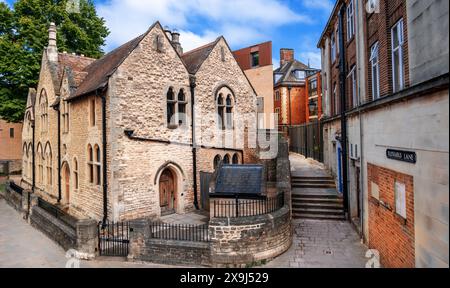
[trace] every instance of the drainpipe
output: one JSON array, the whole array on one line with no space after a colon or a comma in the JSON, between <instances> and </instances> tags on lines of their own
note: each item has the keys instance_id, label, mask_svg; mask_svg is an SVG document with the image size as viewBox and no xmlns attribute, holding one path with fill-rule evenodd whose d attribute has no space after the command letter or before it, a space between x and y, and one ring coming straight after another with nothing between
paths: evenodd
<instances>
[{"instance_id":1,"label":"drainpipe","mask_svg":"<svg viewBox=\"0 0 450 288\"><path fill-rule=\"evenodd\" d=\"M32 192L34 195L35 191L35 147L35 120L33 120L31 125L32 125L32 169ZM31 197L30 193L28 193L28 197L27 202L28 200L27 213L27 217L29 217L31 208ZM34 110L33 113L34 115Z\"/></svg>"},{"instance_id":2,"label":"drainpipe","mask_svg":"<svg viewBox=\"0 0 450 288\"><path fill-rule=\"evenodd\" d=\"M57 141L58 161L58 201L57 199L58 204L60 204L62 199L62 195L61 176L61 125L60 104L59 104L53 108L55 109L53 110L57 111L57 130L58 134Z\"/></svg>"},{"instance_id":3,"label":"drainpipe","mask_svg":"<svg viewBox=\"0 0 450 288\"><path fill-rule=\"evenodd\" d=\"M364 146L363 141L364 137L363 122L361 108L362 103L361 94L361 85L358 85L358 92L359 90L358 97L358 115L359 119L360 139L360 192L360 231L361 229L360 235L365 243L364 222L364 215L365 211L364 204L364 181L365 183L364 176ZM356 38L357 42L357 58L359 60L360 55L365 55L361 51L361 44L359 44L359 41L361 26L357 24L356 27L357 34ZM360 21L360 16L364 15L360 13L361 9L359 1L355 1L355 6L356 16L355 16L358 22ZM361 70L361 66L360 61L357 61L357 65L359 73ZM363 66L365 68L365 62ZM360 73L357 74L360 75Z\"/></svg>"},{"instance_id":4,"label":"drainpipe","mask_svg":"<svg viewBox=\"0 0 450 288\"><path fill-rule=\"evenodd\" d=\"M292 88L290 85L288 88L289 107L289 126L292 126L292 110L291 93Z\"/></svg>"},{"instance_id":5,"label":"drainpipe","mask_svg":"<svg viewBox=\"0 0 450 288\"><path fill-rule=\"evenodd\" d=\"M339 12L339 43L340 53L339 57L340 85L341 115L342 147L342 152L343 162L342 160L343 184L344 210L347 214L347 217L349 217L349 201L348 178L348 150L346 109L346 92L345 81L346 77L345 56L344 33L344 15L346 7L344 3Z\"/></svg>"},{"instance_id":6,"label":"drainpipe","mask_svg":"<svg viewBox=\"0 0 450 288\"><path fill-rule=\"evenodd\" d=\"M194 75L190 75L190 79L189 77L190 82L191 102L191 115L192 143L193 165L193 173L194 203L193 203L196 209L199 210L199 206L197 192L198 187L197 180L197 149L196 136L195 113L195 95L196 79Z\"/></svg>"},{"instance_id":7,"label":"drainpipe","mask_svg":"<svg viewBox=\"0 0 450 288\"><path fill-rule=\"evenodd\" d=\"M107 175L107 135L106 131L107 127L106 120L106 98L104 94L101 96L102 104L102 143L103 173L103 225L105 225L108 218L108 208L107 206L108 202L108 198L107 194L108 190ZM96 97L98 97L98 91L96 91Z\"/></svg>"}]
</instances>

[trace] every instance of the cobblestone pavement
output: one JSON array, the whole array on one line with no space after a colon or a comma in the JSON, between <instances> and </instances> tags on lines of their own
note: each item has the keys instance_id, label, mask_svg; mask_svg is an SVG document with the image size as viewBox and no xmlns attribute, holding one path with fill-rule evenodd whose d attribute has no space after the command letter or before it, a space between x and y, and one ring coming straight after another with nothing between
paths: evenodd
<instances>
[{"instance_id":1,"label":"cobblestone pavement","mask_svg":"<svg viewBox=\"0 0 450 288\"><path fill-rule=\"evenodd\" d=\"M0 198L0 268L64 268L68 260L65 256L66 252L59 246L42 233L31 226L22 219L19 213L9 206L4 200ZM99 261L81 261L80 268L170 268L175 266L160 265L145 263L136 263L126 262L120 259L102 259Z\"/></svg>"},{"instance_id":2,"label":"cobblestone pavement","mask_svg":"<svg viewBox=\"0 0 450 288\"><path fill-rule=\"evenodd\" d=\"M368 248L362 244L357 234L348 222L336 221L310 220L295 220L293 224L294 228L294 237L293 244L289 251L269 263L265 268L364 268L369 259L364 258Z\"/></svg>"},{"instance_id":3,"label":"cobblestone pavement","mask_svg":"<svg viewBox=\"0 0 450 288\"><path fill-rule=\"evenodd\" d=\"M269 263L265 267L278 268L364 268L368 260L365 257L368 248L360 242L360 238L349 222L342 221L310 220L293 220L294 232L293 244L289 251ZM298 154L292 153L290 156L292 175L295 177L320 177L329 175L323 164L311 159L307 159L303 156ZM302 192L306 192L304 188Z\"/></svg>"}]
</instances>

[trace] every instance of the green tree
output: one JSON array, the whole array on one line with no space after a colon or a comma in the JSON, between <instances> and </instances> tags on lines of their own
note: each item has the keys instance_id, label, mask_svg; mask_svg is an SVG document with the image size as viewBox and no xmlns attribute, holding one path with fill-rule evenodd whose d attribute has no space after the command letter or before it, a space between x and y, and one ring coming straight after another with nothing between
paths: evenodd
<instances>
[{"instance_id":1,"label":"green tree","mask_svg":"<svg viewBox=\"0 0 450 288\"><path fill-rule=\"evenodd\" d=\"M78 12L68 8L68 2L73 3L73 0L18 0L12 9L4 3L0 3L0 117L8 121L15 122L22 121L26 103L28 88L37 86L42 54L48 42L48 30L50 22L55 22L58 30L58 36L57 43L59 51L66 51L70 53L84 54L89 57L98 58L102 56L105 39L109 34L104 19L97 15L94 4L91 0L79 0Z\"/></svg>"}]
</instances>

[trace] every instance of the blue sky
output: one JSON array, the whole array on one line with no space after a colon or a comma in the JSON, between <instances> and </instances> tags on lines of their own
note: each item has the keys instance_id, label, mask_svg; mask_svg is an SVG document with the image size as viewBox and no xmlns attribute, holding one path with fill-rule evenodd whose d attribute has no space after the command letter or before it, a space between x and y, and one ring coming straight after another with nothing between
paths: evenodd
<instances>
[{"instance_id":1,"label":"blue sky","mask_svg":"<svg viewBox=\"0 0 450 288\"><path fill-rule=\"evenodd\" d=\"M312 67L320 67L320 55L316 45L334 4L334 0L94 0L99 15L105 18L111 33L107 40L105 51L109 51L142 33L155 21L159 20L163 26L178 30L181 34L181 41L183 48L187 51L212 41L220 35L224 35L232 48L237 49L270 40L273 42L273 56L274 66L278 65L280 48L295 48L296 58L306 63L310 60ZM15 0L6 0L11 5Z\"/></svg>"}]
</instances>

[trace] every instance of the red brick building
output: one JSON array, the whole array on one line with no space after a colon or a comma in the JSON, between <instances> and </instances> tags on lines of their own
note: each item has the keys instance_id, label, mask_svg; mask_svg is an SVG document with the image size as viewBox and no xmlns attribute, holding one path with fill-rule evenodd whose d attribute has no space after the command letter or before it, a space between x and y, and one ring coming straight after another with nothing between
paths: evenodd
<instances>
[{"instance_id":1,"label":"red brick building","mask_svg":"<svg viewBox=\"0 0 450 288\"><path fill-rule=\"evenodd\" d=\"M278 117L279 128L301 125L322 117L322 107L321 90L320 70L312 68L295 59L294 49L280 49L280 67L274 71L274 110Z\"/></svg>"},{"instance_id":2,"label":"red brick building","mask_svg":"<svg viewBox=\"0 0 450 288\"><path fill-rule=\"evenodd\" d=\"M449 67L448 22L438 19L448 19L449 1L429 0L426 5L419 4L417 0L370 0L338 0L318 44L322 51L322 70L324 106L324 163L335 175L345 199L348 216L359 230L369 247L379 251L381 266L400 268L419 267L448 267L449 252L448 245L448 191L449 187L448 104Z\"/></svg>"}]
</instances>

